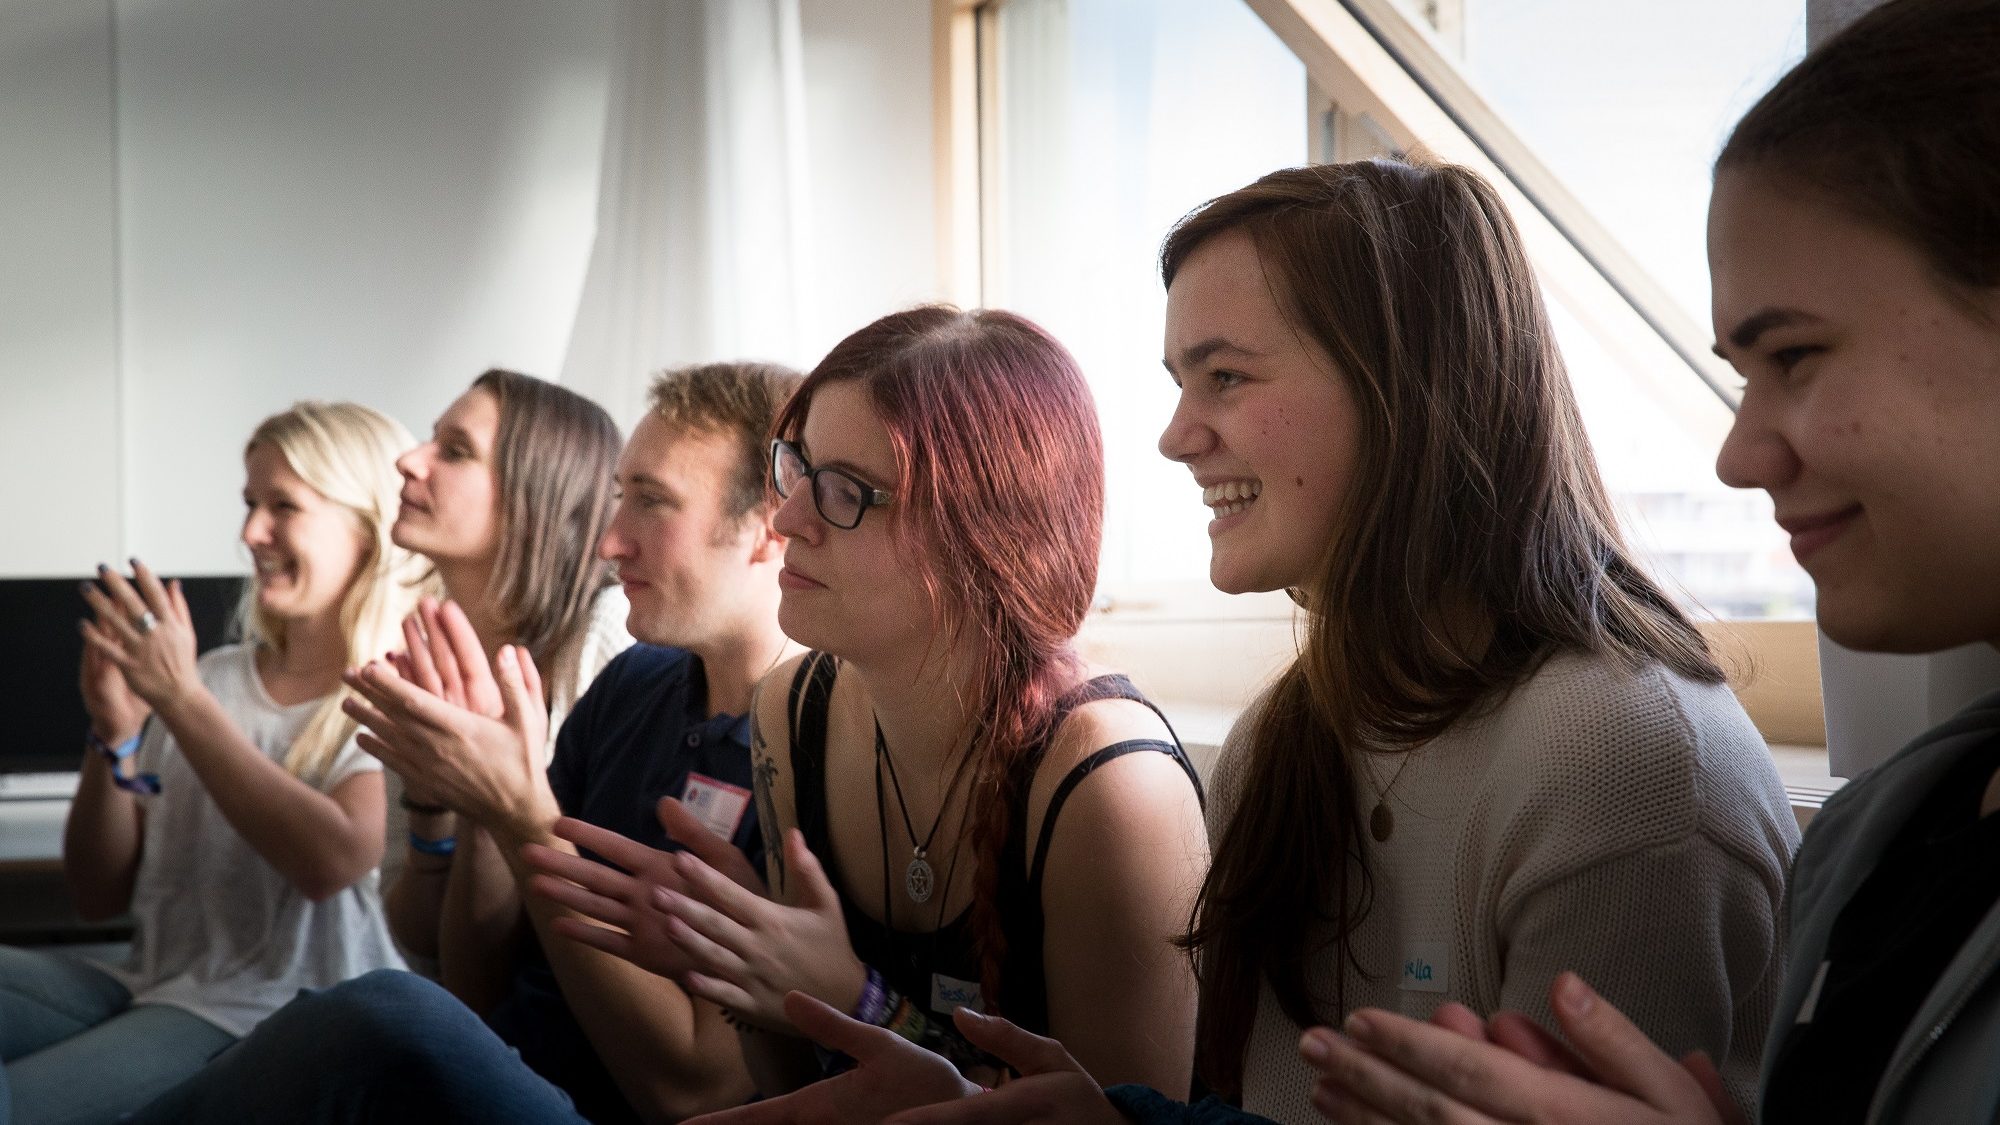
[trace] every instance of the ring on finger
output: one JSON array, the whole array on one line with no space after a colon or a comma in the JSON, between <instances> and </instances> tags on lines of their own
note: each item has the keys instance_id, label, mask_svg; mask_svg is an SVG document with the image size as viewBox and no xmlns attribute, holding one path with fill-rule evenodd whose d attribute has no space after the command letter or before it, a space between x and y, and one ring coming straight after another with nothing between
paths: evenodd
<instances>
[{"instance_id":1,"label":"ring on finger","mask_svg":"<svg viewBox=\"0 0 2000 1125\"><path fill-rule=\"evenodd\" d=\"M152 611L147 610L131 617L131 623L134 629L142 636L150 633L159 625L159 619Z\"/></svg>"}]
</instances>

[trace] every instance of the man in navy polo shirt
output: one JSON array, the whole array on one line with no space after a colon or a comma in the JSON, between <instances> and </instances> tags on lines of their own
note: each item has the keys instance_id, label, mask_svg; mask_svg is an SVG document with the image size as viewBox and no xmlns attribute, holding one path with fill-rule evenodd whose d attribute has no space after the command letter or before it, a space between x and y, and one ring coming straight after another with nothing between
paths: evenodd
<instances>
[{"instance_id":1,"label":"man in navy polo shirt","mask_svg":"<svg viewBox=\"0 0 2000 1125\"><path fill-rule=\"evenodd\" d=\"M515 648L499 654L497 688L456 606L442 611L432 651L461 670L465 699L507 699L497 718L426 694L379 665L363 671L358 712L386 763L495 838L507 864L453 875L450 894L436 876L440 962L457 992L471 1000L498 997L489 1012L476 1013L440 987L412 974L382 971L294 1001L198 1075L141 1113L139 1121L631 1121L675 1119L745 1101L752 1091L735 1036L719 1009L626 962L560 936L552 924L571 912L525 889L533 873L518 857L527 842L570 849L550 831L559 812L659 848L674 848L655 812L662 796L761 867L761 845L751 793L748 713L755 684L789 647L775 620L784 541L771 529L765 443L776 414L800 377L768 365L719 364L663 373L618 465L619 509L598 549L616 564L630 607L627 628L639 642L607 664L564 721L546 774L530 765L546 724L522 686L535 678Z\"/></svg>"}]
</instances>

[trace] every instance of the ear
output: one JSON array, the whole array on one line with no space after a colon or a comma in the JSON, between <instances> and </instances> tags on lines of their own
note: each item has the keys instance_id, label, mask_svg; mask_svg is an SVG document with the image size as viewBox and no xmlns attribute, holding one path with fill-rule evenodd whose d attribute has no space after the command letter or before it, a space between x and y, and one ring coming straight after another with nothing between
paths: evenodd
<instances>
[{"instance_id":1,"label":"ear","mask_svg":"<svg viewBox=\"0 0 2000 1125\"><path fill-rule=\"evenodd\" d=\"M753 564L775 563L782 562L787 538L776 530L773 523L776 513L775 506L765 505L744 517L750 526L750 533L753 539L750 560Z\"/></svg>"}]
</instances>

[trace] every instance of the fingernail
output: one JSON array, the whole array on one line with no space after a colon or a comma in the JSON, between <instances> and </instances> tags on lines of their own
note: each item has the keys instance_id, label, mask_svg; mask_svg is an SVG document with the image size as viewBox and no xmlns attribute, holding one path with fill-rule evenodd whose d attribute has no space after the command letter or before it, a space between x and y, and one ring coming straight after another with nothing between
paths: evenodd
<instances>
[{"instance_id":1,"label":"fingernail","mask_svg":"<svg viewBox=\"0 0 2000 1125\"><path fill-rule=\"evenodd\" d=\"M1366 1039L1375 1031L1374 1022L1358 1011L1349 1015L1343 1024L1343 1028L1347 1035L1356 1039Z\"/></svg>"},{"instance_id":2,"label":"fingernail","mask_svg":"<svg viewBox=\"0 0 2000 1125\"><path fill-rule=\"evenodd\" d=\"M1321 1037L1309 1031L1302 1036L1300 1043L1300 1049L1302 1056L1312 1063L1322 1063L1327 1059L1329 1052Z\"/></svg>"},{"instance_id":3,"label":"fingernail","mask_svg":"<svg viewBox=\"0 0 2000 1125\"><path fill-rule=\"evenodd\" d=\"M1580 977L1573 973L1564 973L1557 984L1558 1002L1570 1015L1580 1017L1586 1015L1591 1011L1595 1003L1596 995Z\"/></svg>"},{"instance_id":4,"label":"fingernail","mask_svg":"<svg viewBox=\"0 0 2000 1125\"><path fill-rule=\"evenodd\" d=\"M110 569L107 564L100 562L97 566L97 570L100 575L106 574Z\"/></svg>"},{"instance_id":5,"label":"fingernail","mask_svg":"<svg viewBox=\"0 0 2000 1125\"><path fill-rule=\"evenodd\" d=\"M139 561L136 556L128 558L128 563L135 571L139 565Z\"/></svg>"}]
</instances>

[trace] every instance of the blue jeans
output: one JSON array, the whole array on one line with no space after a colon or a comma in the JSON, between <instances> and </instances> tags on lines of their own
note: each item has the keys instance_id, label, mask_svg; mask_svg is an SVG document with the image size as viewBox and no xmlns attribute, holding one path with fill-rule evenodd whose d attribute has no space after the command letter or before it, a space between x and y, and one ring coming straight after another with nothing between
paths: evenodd
<instances>
[{"instance_id":1,"label":"blue jeans","mask_svg":"<svg viewBox=\"0 0 2000 1125\"><path fill-rule=\"evenodd\" d=\"M519 1125L587 1125L565 1092L531 1070L485 1023L443 988L410 972L379 970L326 990L303 992L203 1070L144 1109L132 1120L138 1125L384 1123Z\"/></svg>"},{"instance_id":2,"label":"blue jeans","mask_svg":"<svg viewBox=\"0 0 2000 1125\"><path fill-rule=\"evenodd\" d=\"M81 1125L113 1122L196 1072L236 1037L184 1010L164 1005L132 1005L129 991L113 977L79 959L59 954L0 946L0 1089L0 1125Z\"/></svg>"}]
</instances>

